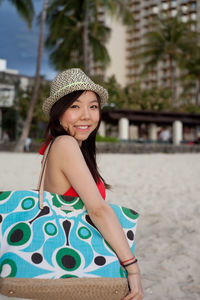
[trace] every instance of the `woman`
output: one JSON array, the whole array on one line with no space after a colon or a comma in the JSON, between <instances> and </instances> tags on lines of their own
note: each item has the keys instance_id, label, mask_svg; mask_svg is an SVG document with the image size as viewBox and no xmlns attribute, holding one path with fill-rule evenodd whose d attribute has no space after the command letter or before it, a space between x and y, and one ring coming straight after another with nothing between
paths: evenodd
<instances>
[{"instance_id":1,"label":"woman","mask_svg":"<svg viewBox=\"0 0 200 300\"><path fill-rule=\"evenodd\" d=\"M110 206L104 201L105 197L105 188L109 187L99 173L96 164L96 157L95 138L100 124L101 116L101 106L107 101L108 95L106 90L102 87L96 84L80 69L70 69L61 73L52 81L51 88L50 97L46 99L43 105L43 110L49 117L49 122L47 128L47 138L46 145L52 139L54 140L48 156L47 166L45 176L44 189L50 192L70 196L80 196L92 221L115 252L119 259L126 267L130 289L130 293L123 300L141 300L143 296L139 268L136 260L132 253L117 217Z\"/></svg>"}]
</instances>

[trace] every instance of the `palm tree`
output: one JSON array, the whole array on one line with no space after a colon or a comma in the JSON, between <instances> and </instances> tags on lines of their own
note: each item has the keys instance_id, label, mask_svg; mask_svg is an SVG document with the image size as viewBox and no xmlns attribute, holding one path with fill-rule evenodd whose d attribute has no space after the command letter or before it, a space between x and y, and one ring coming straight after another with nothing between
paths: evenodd
<instances>
[{"instance_id":1,"label":"palm tree","mask_svg":"<svg viewBox=\"0 0 200 300\"><path fill-rule=\"evenodd\" d=\"M94 22L90 22L88 30L89 32L89 36L85 34L83 9L83 5L82 1L77 1L80 6L76 5L74 9L72 1L66 1L61 10L57 3L52 3L48 10L47 22L49 25L49 33L47 37L46 44L48 48L52 50L50 57L51 62L57 70L61 70L72 67L79 67L83 68L87 70L86 65L90 64L86 62L84 67L83 53L85 53L84 57L89 58L89 54L86 55L87 51L83 49L86 48L88 43L85 41L84 37L87 36L89 40L90 47L92 50L95 60L99 60L102 56L102 60L103 66L109 62L109 57L107 51L105 47L101 42L101 40L107 40L110 32L109 28L99 23Z\"/></svg>"},{"instance_id":2,"label":"palm tree","mask_svg":"<svg viewBox=\"0 0 200 300\"><path fill-rule=\"evenodd\" d=\"M18 142L15 148L15 151L20 152L22 152L24 148L25 142L29 132L35 106L37 98L38 88L39 90L40 78L40 69L43 51L44 45L44 29L46 17L48 2L48 0L44 0L43 4L43 8L41 16L40 34L39 38L39 42L37 58L36 72L35 77L33 90L31 99L30 104L25 122L22 133Z\"/></svg>"},{"instance_id":3,"label":"palm tree","mask_svg":"<svg viewBox=\"0 0 200 300\"><path fill-rule=\"evenodd\" d=\"M10 3L15 6L17 11L22 18L26 21L29 28L31 28L32 22L34 15L34 9L33 4L31 0L9 0ZM0 5L3 1L4 0L0 0Z\"/></svg>"},{"instance_id":4,"label":"palm tree","mask_svg":"<svg viewBox=\"0 0 200 300\"><path fill-rule=\"evenodd\" d=\"M98 0L95 1L91 0L80 0L68 1L56 0L58 1L53 1L49 8L48 13L49 34L46 41L46 45L51 51L50 60L57 70L61 70L67 67L78 66L83 68L89 74L91 57L93 61L101 63L102 68L104 68L108 65L110 58L104 43L108 40L110 33L110 28L109 28L99 20L99 10L102 6L111 14L122 18L123 22L127 24L133 23L133 19L131 14L127 7L122 0L106 0L102 1Z\"/></svg>"},{"instance_id":5,"label":"palm tree","mask_svg":"<svg viewBox=\"0 0 200 300\"><path fill-rule=\"evenodd\" d=\"M147 61L146 62L145 70L154 69L158 62L166 59L169 63L170 77L170 87L172 94L173 103L175 103L175 81L176 79L174 73L176 64L179 65L180 59L184 56L186 47L189 43L190 45L194 39L194 32L192 32L190 28L189 23L184 23L180 20L178 16L171 18L164 16L159 17L161 18L156 18L154 24L154 31L148 32L146 35L147 44L145 45L146 49L142 55L143 59L145 57Z\"/></svg>"},{"instance_id":6,"label":"palm tree","mask_svg":"<svg viewBox=\"0 0 200 300\"><path fill-rule=\"evenodd\" d=\"M199 100L200 94L200 45L199 47L196 43L196 46L194 45L193 49L185 55L184 59L181 62L181 67L185 70L186 74L184 74L184 79L191 82L192 80L193 82L195 81L196 88L195 97L196 101L195 101L197 106L198 105L200 104L200 98Z\"/></svg>"}]
</instances>

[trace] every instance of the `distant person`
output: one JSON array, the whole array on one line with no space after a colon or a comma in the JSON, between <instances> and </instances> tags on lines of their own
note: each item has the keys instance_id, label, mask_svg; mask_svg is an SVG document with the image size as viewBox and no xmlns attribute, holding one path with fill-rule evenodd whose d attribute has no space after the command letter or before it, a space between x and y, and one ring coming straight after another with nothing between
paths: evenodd
<instances>
[{"instance_id":1,"label":"distant person","mask_svg":"<svg viewBox=\"0 0 200 300\"><path fill-rule=\"evenodd\" d=\"M5 143L10 141L10 139L8 133L5 131L4 130L2 137L2 141Z\"/></svg>"},{"instance_id":2,"label":"distant person","mask_svg":"<svg viewBox=\"0 0 200 300\"><path fill-rule=\"evenodd\" d=\"M166 128L162 128L164 129L160 132L160 136L159 137L161 141L165 142L169 142L169 141L171 137L170 131Z\"/></svg>"},{"instance_id":3,"label":"distant person","mask_svg":"<svg viewBox=\"0 0 200 300\"><path fill-rule=\"evenodd\" d=\"M29 137L27 137L25 143L24 148L26 152L29 152L30 150L30 146L32 142L32 139Z\"/></svg>"}]
</instances>

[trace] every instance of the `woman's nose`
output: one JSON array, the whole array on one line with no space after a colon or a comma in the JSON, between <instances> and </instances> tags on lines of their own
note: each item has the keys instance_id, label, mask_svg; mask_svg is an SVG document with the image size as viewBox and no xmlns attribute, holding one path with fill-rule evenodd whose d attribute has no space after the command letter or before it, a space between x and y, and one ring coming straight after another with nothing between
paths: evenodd
<instances>
[{"instance_id":1,"label":"woman's nose","mask_svg":"<svg viewBox=\"0 0 200 300\"><path fill-rule=\"evenodd\" d=\"M88 108L84 108L82 112L82 118L85 119L89 119L90 117L90 112Z\"/></svg>"}]
</instances>

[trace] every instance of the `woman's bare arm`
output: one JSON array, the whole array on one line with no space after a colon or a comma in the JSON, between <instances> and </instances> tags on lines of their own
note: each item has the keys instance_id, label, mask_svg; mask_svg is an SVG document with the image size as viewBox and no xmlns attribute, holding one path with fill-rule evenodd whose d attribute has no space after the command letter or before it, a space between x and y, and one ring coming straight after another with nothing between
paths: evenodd
<instances>
[{"instance_id":1,"label":"woman's bare arm","mask_svg":"<svg viewBox=\"0 0 200 300\"><path fill-rule=\"evenodd\" d=\"M89 170L82 154L79 146L77 142L73 137L69 136L64 136L57 138L52 146L51 154L51 159L55 159L58 166L67 178L73 187L80 196L85 205L89 215L92 220L107 241L122 261L132 256L132 253L125 236L122 228L116 215L110 206L103 200L95 182Z\"/></svg>"},{"instance_id":2,"label":"woman's bare arm","mask_svg":"<svg viewBox=\"0 0 200 300\"><path fill-rule=\"evenodd\" d=\"M103 200L95 182L89 170L76 140L70 136L64 136L57 138L53 145L52 144L51 159L57 160L58 166L73 187L79 195L84 203L90 217L105 239L113 249L121 262L132 257L133 255L120 223L112 208ZM123 300L139 300L143 298L142 288L138 264L136 263L127 267L130 292Z\"/></svg>"}]
</instances>

